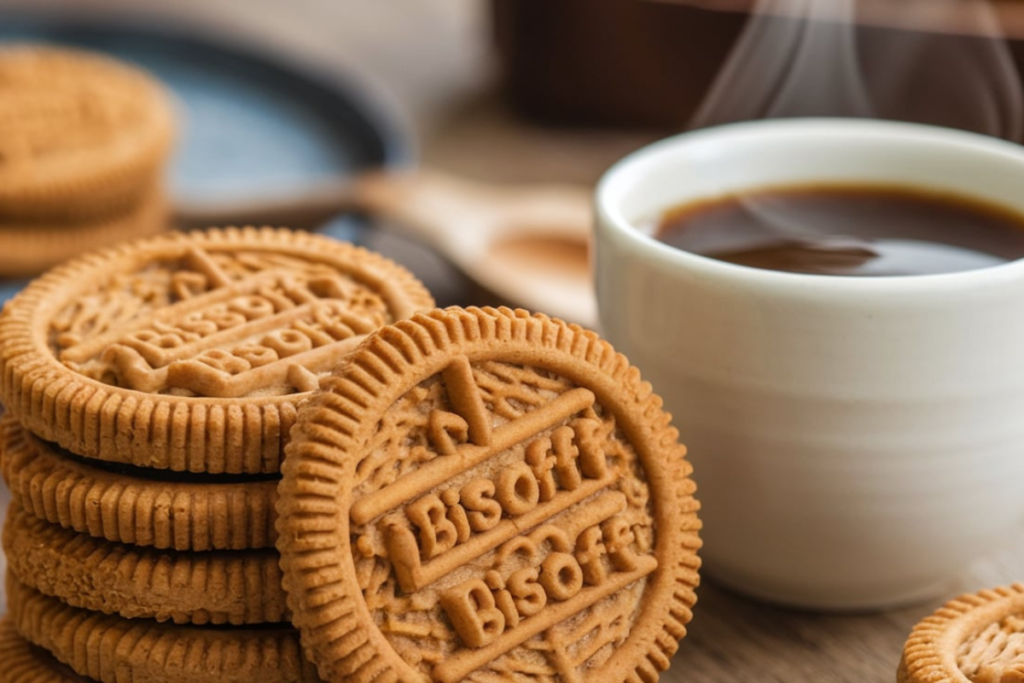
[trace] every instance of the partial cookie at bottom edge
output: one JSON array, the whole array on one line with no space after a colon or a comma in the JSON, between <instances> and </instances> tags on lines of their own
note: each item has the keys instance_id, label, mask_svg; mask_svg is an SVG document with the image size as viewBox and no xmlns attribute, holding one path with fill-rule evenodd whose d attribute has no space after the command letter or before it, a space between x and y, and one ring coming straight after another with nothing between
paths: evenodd
<instances>
[{"instance_id":1,"label":"partial cookie at bottom edge","mask_svg":"<svg viewBox=\"0 0 1024 683\"><path fill-rule=\"evenodd\" d=\"M289 628L224 628L169 625L143 619L132 620L71 607L22 585L8 572L6 585L11 621L27 640L47 650L78 673L104 683L302 683L318 681L315 670L302 655L297 632Z\"/></svg>"},{"instance_id":2,"label":"partial cookie at bottom edge","mask_svg":"<svg viewBox=\"0 0 1024 683\"><path fill-rule=\"evenodd\" d=\"M956 597L916 624L906 642L897 672L897 683L956 683L967 681L974 683L1007 683L1024 680L1024 584L1014 584Z\"/></svg>"},{"instance_id":3,"label":"partial cookie at bottom edge","mask_svg":"<svg viewBox=\"0 0 1024 683\"><path fill-rule=\"evenodd\" d=\"M151 618L161 622L238 625L282 622L288 618L277 553L273 550L188 552L160 551L107 542L68 530L39 519L13 504L9 507L3 533L3 547L10 571L25 585L76 607L132 618Z\"/></svg>"},{"instance_id":4,"label":"partial cookie at bottom edge","mask_svg":"<svg viewBox=\"0 0 1024 683\"><path fill-rule=\"evenodd\" d=\"M56 660L50 653L26 640L19 634L10 617L5 617L0 620L0 659L2 663L5 683L91 683L89 679L77 675L73 670Z\"/></svg>"}]
</instances>

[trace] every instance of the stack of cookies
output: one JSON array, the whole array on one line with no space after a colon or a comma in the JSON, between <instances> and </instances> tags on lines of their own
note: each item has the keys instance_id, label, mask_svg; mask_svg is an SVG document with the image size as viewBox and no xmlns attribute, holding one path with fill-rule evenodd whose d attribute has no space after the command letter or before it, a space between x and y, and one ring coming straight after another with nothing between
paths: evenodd
<instances>
[{"instance_id":1,"label":"stack of cookies","mask_svg":"<svg viewBox=\"0 0 1024 683\"><path fill-rule=\"evenodd\" d=\"M434 309L430 294L404 268L364 250L308 234L251 228L168 234L90 254L45 274L9 303L0 317L0 396L9 413L0 421L0 467L14 497L4 531L9 614L0 624L6 683L95 680L105 683L221 682L442 683L653 683L669 664L692 616L699 565L698 507L684 449L659 398L629 362L591 331L537 314L505 309Z\"/></svg>"},{"instance_id":2,"label":"stack of cookies","mask_svg":"<svg viewBox=\"0 0 1024 683\"><path fill-rule=\"evenodd\" d=\"M62 48L19 46L0 49L0 277L34 275L56 263L96 247L154 233L166 227L168 212L161 186L162 173L170 152L175 125L170 98L160 84L140 70L104 56Z\"/></svg>"},{"instance_id":3,"label":"stack of cookies","mask_svg":"<svg viewBox=\"0 0 1024 683\"><path fill-rule=\"evenodd\" d=\"M13 499L2 538L9 566L6 586L9 614L0 626L0 645L18 680L77 680L80 675L106 683L130 681L239 681L269 683L318 680L315 671L300 652L298 632L290 625L276 549L275 504L283 447L301 402L333 367L375 329L433 306L429 292L403 268L370 252L322 237L276 229L224 229L188 234L172 233L96 252L48 272L9 303L0 319L0 396L8 411L0 423L0 462Z\"/></svg>"}]
</instances>

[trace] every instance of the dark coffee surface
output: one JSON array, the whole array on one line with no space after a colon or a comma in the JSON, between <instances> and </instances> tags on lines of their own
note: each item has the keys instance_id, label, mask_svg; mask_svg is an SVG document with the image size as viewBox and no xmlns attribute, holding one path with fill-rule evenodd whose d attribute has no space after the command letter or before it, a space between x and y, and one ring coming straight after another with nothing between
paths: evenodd
<instances>
[{"instance_id":1,"label":"dark coffee surface","mask_svg":"<svg viewBox=\"0 0 1024 683\"><path fill-rule=\"evenodd\" d=\"M766 189L689 204L672 209L662 216L655 232L656 239L680 249L740 265L798 273L863 276L915 275L955 272L991 266L1024 257L1024 216L1007 208L974 199L905 187L854 185L822 185Z\"/></svg>"}]
</instances>

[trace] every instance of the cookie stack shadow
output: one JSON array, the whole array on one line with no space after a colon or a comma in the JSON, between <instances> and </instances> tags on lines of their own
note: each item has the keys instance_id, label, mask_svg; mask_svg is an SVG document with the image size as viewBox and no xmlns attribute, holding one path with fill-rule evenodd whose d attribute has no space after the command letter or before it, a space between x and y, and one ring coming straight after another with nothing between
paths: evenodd
<instances>
[{"instance_id":1,"label":"cookie stack shadow","mask_svg":"<svg viewBox=\"0 0 1024 683\"><path fill-rule=\"evenodd\" d=\"M427 290L405 270L380 256L320 237L282 230L245 228L165 235L96 253L55 270L30 285L0 316L0 383L7 412L0 420L0 469L12 495L3 534L8 614L0 623L0 654L6 651L14 683L95 679L103 683L186 681L284 683L320 680L301 650L298 632L290 623L276 545L275 506L283 448L298 407L322 377L373 328L434 306Z\"/></svg>"}]
</instances>

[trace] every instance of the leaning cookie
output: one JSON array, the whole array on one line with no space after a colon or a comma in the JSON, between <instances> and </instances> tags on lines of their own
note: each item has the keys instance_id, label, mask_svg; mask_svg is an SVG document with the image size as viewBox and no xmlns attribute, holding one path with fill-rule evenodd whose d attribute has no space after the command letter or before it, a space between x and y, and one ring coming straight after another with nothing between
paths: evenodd
<instances>
[{"instance_id":1,"label":"leaning cookie","mask_svg":"<svg viewBox=\"0 0 1024 683\"><path fill-rule=\"evenodd\" d=\"M63 265L39 278L8 303L0 317L0 401L32 432L81 456L145 467L208 473L272 473L278 471L283 447L299 405L331 369L372 331L434 305L428 291L408 271L382 256L322 236L273 228L231 228L192 233L172 233L96 252Z\"/></svg>"},{"instance_id":2,"label":"leaning cookie","mask_svg":"<svg viewBox=\"0 0 1024 683\"><path fill-rule=\"evenodd\" d=\"M171 148L175 125L170 95L154 78L129 64L95 53L51 46L17 45L0 48L0 191L0 221L25 220L88 221L125 213L151 188L159 185L161 169Z\"/></svg>"},{"instance_id":3,"label":"leaning cookie","mask_svg":"<svg viewBox=\"0 0 1024 683\"><path fill-rule=\"evenodd\" d=\"M145 618L178 623L241 625L284 622L287 618L277 552L272 550L237 552L179 552L159 551L103 541L49 524L11 504L3 531L3 546L9 571L24 585L59 599L72 606L132 618Z\"/></svg>"},{"instance_id":4,"label":"leaning cookie","mask_svg":"<svg viewBox=\"0 0 1024 683\"><path fill-rule=\"evenodd\" d=\"M297 634L290 628L281 626L256 628L181 626L142 619L127 619L72 607L24 586L8 574L6 585L10 618L18 631L29 641L47 650L77 673L103 683L123 683L127 681L158 683L304 683L318 680L312 667L301 655Z\"/></svg>"},{"instance_id":5,"label":"leaning cookie","mask_svg":"<svg viewBox=\"0 0 1024 683\"><path fill-rule=\"evenodd\" d=\"M955 598L917 624L906 642L897 675L898 683L1011 683L1024 680L1024 584L1015 584Z\"/></svg>"},{"instance_id":6,"label":"leaning cookie","mask_svg":"<svg viewBox=\"0 0 1024 683\"><path fill-rule=\"evenodd\" d=\"M168 228L168 205L160 190L152 187L141 198L122 213L83 220L58 222L51 221L0 220L0 277L22 277L36 275L57 264L97 248L152 235Z\"/></svg>"},{"instance_id":7,"label":"leaning cookie","mask_svg":"<svg viewBox=\"0 0 1024 683\"><path fill-rule=\"evenodd\" d=\"M278 504L279 541L288 599L305 648L326 681L351 683L392 680L452 683L467 681L653 682L668 665L691 618L698 578L698 507L684 449L659 398L626 359L592 332L543 316L505 309L446 309L423 314L382 329L348 357L302 409L284 464Z\"/></svg>"},{"instance_id":8,"label":"leaning cookie","mask_svg":"<svg viewBox=\"0 0 1024 683\"><path fill-rule=\"evenodd\" d=\"M276 536L277 475L188 475L116 465L77 458L35 437L8 414L0 419L0 471L11 492L14 503L40 519L84 534L114 542L176 550L241 550L273 547Z\"/></svg>"},{"instance_id":9,"label":"leaning cookie","mask_svg":"<svg viewBox=\"0 0 1024 683\"><path fill-rule=\"evenodd\" d=\"M68 667L55 659L50 653L26 640L18 633L9 617L0 618L0 666L3 672L3 682L8 683L88 683L88 679L78 675Z\"/></svg>"}]
</instances>

